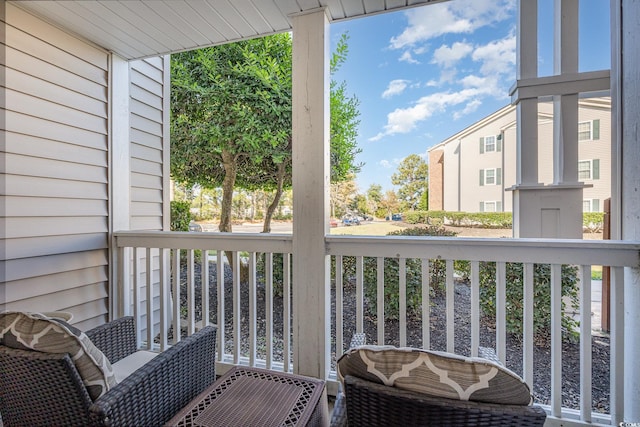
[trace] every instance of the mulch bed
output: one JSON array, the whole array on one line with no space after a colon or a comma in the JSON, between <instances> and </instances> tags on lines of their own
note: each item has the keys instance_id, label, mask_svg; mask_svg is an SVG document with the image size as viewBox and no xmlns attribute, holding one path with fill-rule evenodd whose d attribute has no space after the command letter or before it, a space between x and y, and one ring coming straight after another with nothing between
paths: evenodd
<instances>
[{"instance_id":1,"label":"mulch bed","mask_svg":"<svg viewBox=\"0 0 640 427\"><path fill-rule=\"evenodd\" d=\"M592 385L593 409L598 412L609 413L609 337L595 335L592 339ZM579 409L580 372L579 357L580 353L579 344L563 340L562 386L563 390L563 407ZM466 283L458 281L455 286L455 353L470 356L470 288ZM551 386L550 348L544 339L534 345L534 383L533 392L536 403L550 404ZM430 326L431 349L446 351L445 296L436 296L431 299L432 304ZM225 265L225 311L226 351L231 353L233 346L232 338L233 324L232 298L233 290L230 268ZM264 286L259 283L256 290L257 298L257 358L264 358L266 332ZM355 287L349 286L344 289L344 305L343 309L345 346L347 345L355 328L356 307L355 300ZM274 296L273 332L274 336L273 345L274 360L283 361L283 340L282 297ZM249 287L247 283L241 283L241 310L240 314L242 335L241 354L248 355L249 315ZM513 335L507 335L507 367L522 376L522 344L520 339ZM420 318L408 318L407 323L407 346L422 347L422 327ZM369 344L377 341L377 331L375 314L365 300L364 315L364 328ZM216 264L210 263L210 298L211 322L217 324L217 311ZM495 330L490 321L482 318L480 328L480 346L495 348ZM385 345L398 345L398 321L386 320L385 325ZM196 304L195 320L201 320L201 310L199 265L196 264L195 300ZM182 305L186 308L186 275L183 270L181 295ZM332 361L335 362L335 321L332 317ZM332 291L332 306L336 302Z\"/></svg>"}]
</instances>

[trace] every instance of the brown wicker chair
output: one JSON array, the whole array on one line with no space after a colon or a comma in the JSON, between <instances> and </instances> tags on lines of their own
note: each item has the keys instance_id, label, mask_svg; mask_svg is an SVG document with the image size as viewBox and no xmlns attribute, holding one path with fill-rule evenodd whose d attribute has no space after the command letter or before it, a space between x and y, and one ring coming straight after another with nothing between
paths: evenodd
<instances>
[{"instance_id":1,"label":"brown wicker chair","mask_svg":"<svg viewBox=\"0 0 640 427\"><path fill-rule=\"evenodd\" d=\"M154 426L163 424L215 380L215 355L216 327L210 325L161 353L94 401L90 397L69 355L65 354L51 354L34 351L17 350L0 345L0 412L4 426L69 425ZM133 317L124 317L86 332L88 336L113 364L137 350Z\"/></svg>"},{"instance_id":2,"label":"brown wicker chair","mask_svg":"<svg viewBox=\"0 0 640 427\"><path fill-rule=\"evenodd\" d=\"M535 405L531 406L496 404L457 400L431 396L373 382L347 374L344 379L344 390L338 390L331 420L331 427L360 426L375 427L400 426L405 427L420 426L543 426L546 418L546 412L540 407ZM492 349L479 348L480 356L499 363ZM350 349L366 343L366 337L362 334L355 334Z\"/></svg>"},{"instance_id":3,"label":"brown wicker chair","mask_svg":"<svg viewBox=\"0 0 640 427\"><path fill-rule=\"evenodd\" d=\"M352 376L345 376L346 416L349 426L473 426L543 426L546 418L546 413L541 407L482 403L430 397L426 395L378 384Z\"/></svg>"}]
</instances>

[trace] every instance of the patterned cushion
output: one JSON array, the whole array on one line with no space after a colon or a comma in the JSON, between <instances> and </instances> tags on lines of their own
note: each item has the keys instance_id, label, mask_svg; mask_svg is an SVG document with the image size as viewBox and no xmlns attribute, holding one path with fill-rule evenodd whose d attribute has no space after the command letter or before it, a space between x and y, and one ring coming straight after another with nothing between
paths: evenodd
<instances>
[{"instance_id":1,"label":"patterned cushion","mask_svg":"<svg viewBox=\"0 0 640 427\"><path fill-rule=\"evenodd\" d=\"M338 361L338 375L341 382L347 374L371 381L436 397L491 403L521 405L531 405L532 397L528 386L519 376L503 366L490 360L464 357L449 353L387 346L361 346L347 351Z\"/></svg>"},{"instance_id":2,"label":"patterned cushion","mask_svg":"<svg viewBox=\"0 0 640 427\"><path fill-rule=\"evenodd\" d=\"M91 398L95 400L117 383L110 363L104 355L90 340L84 333L59 318L51 318L38 313L6 312L0 314L0 344L13 348L27 350L34 350L49 353L68 353L75 365Z\"/></svg>"}]
</instances>

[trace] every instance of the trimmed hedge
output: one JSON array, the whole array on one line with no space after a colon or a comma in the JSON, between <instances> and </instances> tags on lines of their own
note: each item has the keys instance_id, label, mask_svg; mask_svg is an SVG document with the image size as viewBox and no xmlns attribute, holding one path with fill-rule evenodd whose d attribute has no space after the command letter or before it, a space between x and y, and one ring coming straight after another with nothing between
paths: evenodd
<instances>
[{"instance_id":1,"label":"trimmed hedge","mask_svg":"<svg viewBox=\"0 0 640 427\"><path fill-rule=\"evenodd\" d=\"M512 212L479 212L475 213L463 212L433 211L409 211L402 214L404 222L411 224L446 225L485 228L512 228L513 225ZM600 232L603 230L604 218L604 213L600 212L585 212L583 215L583 228L589 232Z\"/></svg>"},{"instance_id":2,"label":"trimmed hedge","mask_svg":"<svg viewBox=\"0 0 640 427\"><path fill-rule=\"evenodd\" d=\"M410 224L424 224L437 225L441 224L445 225L475 227L484 228L512 228L512 216L511 212L481 212L477 213L461 212L433 211L410 211L403 214L404 221Z\"/></svg>"}]
</instances>

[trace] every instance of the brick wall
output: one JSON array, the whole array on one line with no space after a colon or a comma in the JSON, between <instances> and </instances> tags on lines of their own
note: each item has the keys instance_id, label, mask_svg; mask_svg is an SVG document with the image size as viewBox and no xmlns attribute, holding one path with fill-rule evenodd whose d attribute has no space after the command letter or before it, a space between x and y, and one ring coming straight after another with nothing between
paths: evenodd
<instances>
[{"instance_id":1,"label":"brick wall","mask_svg":"<svg viewBox=\"0 0 640 427\"><path fill-rule=\"evenodd\" d=\"M443 210L444 206L444 189L443 185L444 181L444 150L434 150L429 153L429 210Z\"/></svg>"}]
</instances>

